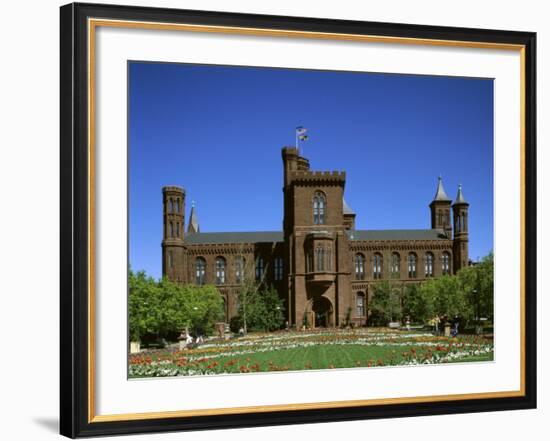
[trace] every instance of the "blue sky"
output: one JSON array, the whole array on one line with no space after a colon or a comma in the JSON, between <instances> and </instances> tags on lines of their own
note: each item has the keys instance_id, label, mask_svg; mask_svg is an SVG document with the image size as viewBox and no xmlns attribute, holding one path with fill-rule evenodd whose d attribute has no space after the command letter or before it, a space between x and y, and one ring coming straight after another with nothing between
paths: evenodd
<instances>
[{"instance_id":1,"label":"blue sky","mask_svg":"<svg viewBox=\"0 0 550 441\"><path fill-rule=\"evenodd\" d=\"M166 185L178 185L186 188L186 223L194 199L202 231L282 230L282 171L281 146L295 144L295 126L303 125L308 128L309 139L302 147L314 170L345 170L347 174L345 198L356 213L356 229L413 229L430 228L429 204L435 194L437 178L441 173L447 194L454 199L459 182L470 205L470 256L476 260L493 249L493 80L483 79L284 69L131 62L129 68L129 239L130 264L134 270L142 269L154 277L161 276L162 202L161 188Z\"/></svg>"}]
</instances>

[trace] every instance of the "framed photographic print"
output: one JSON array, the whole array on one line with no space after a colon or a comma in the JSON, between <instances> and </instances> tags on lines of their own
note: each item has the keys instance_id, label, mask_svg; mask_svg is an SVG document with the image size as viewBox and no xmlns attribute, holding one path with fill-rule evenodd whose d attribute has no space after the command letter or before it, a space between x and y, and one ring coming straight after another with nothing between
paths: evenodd
<instances>
[{"instance_id":1,"label":"framed photographic print","mask_svg":"<svg viewBox=\"0 0 550 441\"><path fill-rule=\"evenodd\" d=\"M536 283L535 33L105 5L71 4L61 7L61 434L71 437L534 408L536 404Z\"/></svg>"}]
</instances>

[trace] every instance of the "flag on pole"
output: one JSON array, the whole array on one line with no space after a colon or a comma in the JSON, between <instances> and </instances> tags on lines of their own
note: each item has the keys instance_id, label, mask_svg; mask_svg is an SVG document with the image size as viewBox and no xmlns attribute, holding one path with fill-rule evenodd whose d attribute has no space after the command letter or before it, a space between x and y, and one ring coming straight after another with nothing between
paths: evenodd
<instances>
[{"instance_id":1,"label":"flag on pole","mask_svg":"<svg viewBox=\"0 0 550 441\"><path fill-rule=\"evenodd\" d=\"M298 140L303 141L307 140L308 139L308 135L306 135L308 129L302 126L298 126L297 128L296 126L296 136Z\"/></svg>"}]
</instances>

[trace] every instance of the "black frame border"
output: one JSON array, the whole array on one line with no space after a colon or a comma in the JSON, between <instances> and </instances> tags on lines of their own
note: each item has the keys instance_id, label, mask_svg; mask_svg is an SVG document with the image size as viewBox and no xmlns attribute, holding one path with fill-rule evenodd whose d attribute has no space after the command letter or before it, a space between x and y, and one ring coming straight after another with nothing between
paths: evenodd
<instances>
[{"instance_id":1,"label":"black frame border","mask_svg":"<svg viewBox=\"0 0 550 441\"><path fill-rule=\"evenodd\" d=\"M536 408L536 179L536 33L525 32L340 20L126 6L73 3L60 7L60 433L70 438L120 434L247 427L384 418ZM525 318L525 396L494 398L305 410L267 412L102 422L88 422L88 184L88 121L87 18L195 24L205 25L338 33L524 45L525 54L525 241Z\"/></svg>"}]
</instances>

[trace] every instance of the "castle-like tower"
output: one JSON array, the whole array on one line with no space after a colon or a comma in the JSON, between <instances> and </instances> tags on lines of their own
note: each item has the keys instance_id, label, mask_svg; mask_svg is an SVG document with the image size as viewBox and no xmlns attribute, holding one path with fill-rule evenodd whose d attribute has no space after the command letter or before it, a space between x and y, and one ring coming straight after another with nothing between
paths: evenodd
<instances>
[{"instance_id":1,"label":"castle-like tower","mask_svg":"<svg viewBox=\"0 0 550 441\"><path fill-rule=\"evenodd\" d=\"M293 323L305 322L328 326L333 326L338 323L338 319L349 306L349 292L350 274L349 261L345 258L348 250L348 238L344 221L344 212L343 199L345 183L345 172L333 171L310 171L308 160L300 156L297 149L293 147L285 147L282 152L284 171L284 240L287 245L286 250L288 273L290 316Z\"/></svg>"},{"instance_id":2,"label":"castle-like tower","mask_svg":"<svg viewBox=\"0 0 550 441\"><path fill-rule=\"evenodd\" d=\"M344 171L314 171L296 147L284 147L282 151L283 171L283 231L201 232L194 203L190 213L187 234L184 234L185 218L185 191L180 186L163 187L163 230L162 251L163 275L179 283L211 284L217 287L225 302L226 322L238 313L238 294L250 266L258 282L275 288L283 300L289 326L338 326L349 320L360 327L370 322L369 304L378 283L386 281L401 294L407 285L420 283L429 278L455 273L468 264L468 205L460 187L454 204L446 194L441 177L438 179L436 193L430 204L431 229L356 230L356 214L344 199L346 176Z\"/></svg>"},{"instance_id":3,"label":"castle-like tower","mask_svg":"<svg viewBox=\"0 0 550 441\"><path fill-rule=\"evenodd\" d=\"M433 200L430 204L431 218L431 228L444 230L448 238L451 238L452 233L451 220L451 200L447 195L444 189L441 175L438 179L438 183L436 193Z\"/></svg>"},{"instance_id":4,"label":"castle-like tower","mask_svg":"<svg viewBox=\"0 0 550 441\"><path fill-rule=\"evenodd\" d=\"M459 185L456 199L452 206L453 211L454 235L454 243L453 247L454 251L454 264L455 272L465 267L469 264L469 246L468 223L468 213L469 205L466 201L463 194L461 185Z\"/></svg>"},{"instance_id":5,"label":"castle-like tower","mask_svg":"<svg viewBox=\"0 0 550 441\"><path fill-rule=\"evenodd\" d=\"M187 275L186 247L184 242L185 236L184 230L185 224L185 192L183 188L175 186L167 186L163 188L163 230L162 253L163 275L167 276L170 280L187 283Z\"/></svg>"}]
</instances>

